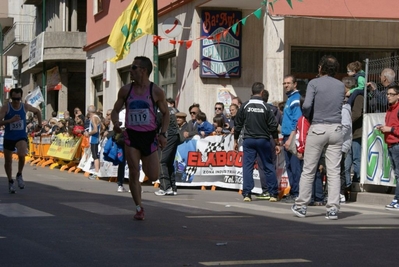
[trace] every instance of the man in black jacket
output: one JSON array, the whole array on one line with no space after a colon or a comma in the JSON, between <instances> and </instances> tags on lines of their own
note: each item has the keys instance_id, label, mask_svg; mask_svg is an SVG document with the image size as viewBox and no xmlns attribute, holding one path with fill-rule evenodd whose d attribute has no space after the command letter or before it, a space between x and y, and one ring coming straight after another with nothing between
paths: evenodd
<instances>
[{"instance_id":1,"label":"man in black jacket","mask_svg":"<svg viewBox=\"0 0 399 267\"><path fill-rule=\"evenodd\" d=\"M277 201L278 193L278 186L275 168L273 162L271 154L271 146L270 137L271 135L278 145L278 126L273 113L266 103L262 99L262 93L264 89L264 85L259 82L255 82L252 87L252 96L250 100L244 103L239 110L235 120L236 124L234 133L235 145L236 151L238 147L237 141L239 137L241 130L244 130L243 155L243 187L242 194L245 201L251 201L251 192L254 187L253 172L254 168L254 164L257 154L262 162L265 170L265 175L267 178L268 187L270 195L270 201ZM276 154L280 153L280 147L276 144L275 148Z\"/></svg>"}]
</instances>

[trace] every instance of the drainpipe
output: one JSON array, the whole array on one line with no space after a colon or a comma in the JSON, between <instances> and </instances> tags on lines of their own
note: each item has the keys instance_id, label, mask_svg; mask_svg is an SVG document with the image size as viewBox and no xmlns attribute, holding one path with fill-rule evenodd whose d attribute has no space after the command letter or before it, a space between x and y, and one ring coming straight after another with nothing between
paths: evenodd
<instances>
[{"instance_id":1,"label":"drainpipe","mask_svg":"<svg viewBox=\"0 0 399 267\"><path fill-rule=\"evenodd\" d=\"M158 45L153 44L153 55L154 75L154 83L158 85L159 85L159 69L158 49ZM157 36L158 34L158 7L157 0L153 0L153 6L154 26L154 35Z\"/></svg>"},{"instance_id":2,"label":"drainpipe","mask_svg":"<svg viewBox=\"0 0 399 267\"><path fill-rule=\"evenodd\" d=\"M44 59L44 54L43 52L43 56L42 75L42 93L44 100L42 110L42 118L45 119L46 117L47 96L46 83L47 83L46 78L46 65ZM42 9L42 29L43 35L45 34L46 28L46 0L43 0L42 3L43 4ZM44 51L44 38L45 36L43 36L43 41L42 48Z\"/></svg>"},{"instance_id":3,"label":"drainpipe","mask_svg":"<svg viewBox=\"0 0 399 267\"><path fill-rule=\"evenodd\" d=\"M4 95L4 87L3 70L3 31L1 23L0 24L0 58L1 56L0 63L0 98L1 104L4 104L3 93Z\"/></svg>"}]
</instances>

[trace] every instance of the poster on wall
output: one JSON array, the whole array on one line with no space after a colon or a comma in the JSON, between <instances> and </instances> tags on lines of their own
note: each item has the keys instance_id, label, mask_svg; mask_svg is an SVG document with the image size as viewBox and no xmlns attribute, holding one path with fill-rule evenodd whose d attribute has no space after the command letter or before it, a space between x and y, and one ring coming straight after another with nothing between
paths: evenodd
<instances>
[{"instance_id":1,"label":"poster on wall","mask_svg":"<svg viewBox=\"0 0 399 267\"><path fill-rule=\"evenodd\" d=\"M242 13L238 11L203 10L201 14L201 35L204 39L201 40L200 53L201 63L200 61L201 72L200 76L204 78L226 78L241 77L241 38L242 34L239 22L234 34L232 29L228 30L229 28L242 19Z\"/></svg>"}]
</instances>

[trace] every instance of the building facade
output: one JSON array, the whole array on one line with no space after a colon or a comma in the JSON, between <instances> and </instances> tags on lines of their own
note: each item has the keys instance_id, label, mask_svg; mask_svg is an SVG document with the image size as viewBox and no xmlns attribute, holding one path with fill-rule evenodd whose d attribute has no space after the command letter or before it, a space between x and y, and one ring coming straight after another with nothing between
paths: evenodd
<instances>
[{"instance_id":1,"label":"building facade","mask_svg":"<svg viewBox=\"0 0 399 267\"><path fill-rule=\"evenodd\" d=\"M28 44L23 47L21 52L18 56L20 59L20 71L21 75L20 84L26 94L38 86L42 89L46 103L42 104L43 116L48 119L53 111L62 112L66 110L72 111L76 107L85 108L85 87L86 55L82 48L86 42L86 1L70 0L26 0L22 2L24 8L30 6L35 7L35 12L29 15L34 18L33 29L33 37Z\"/></svg>"},{"instance_id":2,"label":"building facade","mask_svg":"<svg viewBox=\"0 0 399 267\"><path fill-rule=\"evenodd\" d=\"M342 67L336 78L341 78L346 75L346 65L352 61L385 57L398 53L399 41L395 34L399 28L399 15L394 13L399 7L399 2L386 0L376 1L368 0L346 1L342 0L332 1L309 0L301 2L294 0L292 10L285 0L277 1L272 8L261 5L259 0L220 0L216 1L192 0L163 1L158 0L158 35L159 75L158 84L165 89L167 97L177 98L179 110L186 111L192 103L199 103L210 119L213 114L214 103L222 101L228 106L232 96L236 95L245 100L249 98L251 85L257 81L263 82L270 93L270 101L283 101L285 96L282 84L284 75L292 73L299 78L299 87L303 93L309 80L316 76L318 63L322 55L328 54L336 55ZM87 42L84 49L87 54L86 75L86 105L94 104L105 109L112 108L119 88L130 81L129 68L135 56L146 56L154 59L153 36L145 36L132 44L129 55L122 60L115 63L106 62L116 54L106 43L113 26L118 17L131 1L104 1L87 0ZM180 32L176 37L169 37L166 31L170 21L176 21ZM95 8L101 2L101 10Z\"/></svg>"}]
</instances>

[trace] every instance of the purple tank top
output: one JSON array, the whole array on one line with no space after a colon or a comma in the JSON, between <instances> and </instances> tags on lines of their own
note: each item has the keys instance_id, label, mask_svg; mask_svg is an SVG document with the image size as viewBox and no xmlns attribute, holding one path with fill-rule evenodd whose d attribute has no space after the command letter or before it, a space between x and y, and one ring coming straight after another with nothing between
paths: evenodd
<instances>
[{"instance_id":1,"label":"purple tank top","mask_svg":"<svg viewBox=\"0 0 399 267\"><path fill-rule=\"evenodd\" d=\"M154 131L157 127L156 120L156 112L157 108L152 97L152 82L143 95L135 95L133 88L131 89L128 97L126 101L126 106L125 127L132 130L142 132Z\"/></svg>"}]
</instances>

